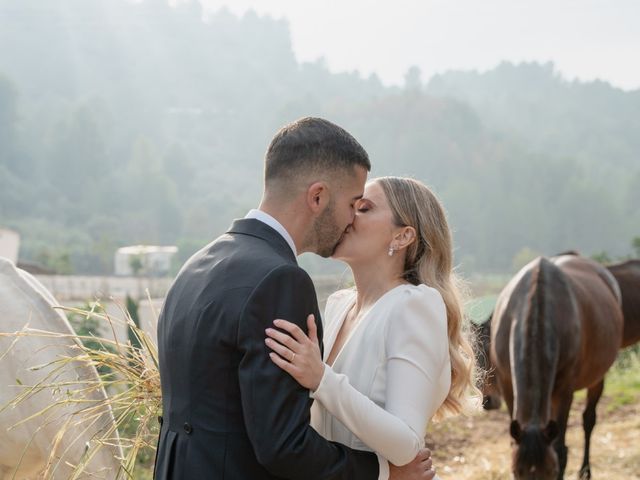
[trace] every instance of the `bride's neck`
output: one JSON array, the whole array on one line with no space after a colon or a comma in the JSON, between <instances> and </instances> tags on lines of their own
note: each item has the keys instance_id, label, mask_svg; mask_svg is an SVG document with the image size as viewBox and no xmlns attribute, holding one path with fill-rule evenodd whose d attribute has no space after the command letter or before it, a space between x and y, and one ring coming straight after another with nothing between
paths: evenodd
<instances>
[{"instance_id":1,"label":"bride's neck","mask_svg":"<svg viewBox=\"0 0 640 480\"><path fill-rule=\"evenodd\" d=\"M407 282L402 278L400 269L393 265L377 265L371 263L364 265L351 265L357 292L357 297L355 307L356 312L359 312L370 307L386 292L399 285Z\"/></svg>"}]
</instances>

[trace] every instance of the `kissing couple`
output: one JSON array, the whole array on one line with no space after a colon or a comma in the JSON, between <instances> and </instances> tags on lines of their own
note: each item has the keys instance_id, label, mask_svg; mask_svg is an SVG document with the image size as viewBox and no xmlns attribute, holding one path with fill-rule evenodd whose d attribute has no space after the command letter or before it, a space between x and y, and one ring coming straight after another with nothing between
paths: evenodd
<instances>
[{"instance_id":1,"label":"kissing couple","mask_svg":"<svg viewBox=\"0 0 640 480\"><path fill-rule=\"evenodd\" d=\"M265 156L264 191L260 206L232 224L228 231L192 256L184 265L169 290L158 322L158 342L163 408L154 475L155 480L272 480L279 479L404 480L437 478L424 440L430 419L463 413L475 403L474 358L463 324L463 307L452 265L452 239L442 204L424 184L410 178L384 177L366 181L371 167L367 152L348 132L325 119L306 117L284 127L273 138ZM312 279L295 261L303 251L346 261L353 273L356 287L332 293L321 318Z\"/></svg>"}]
</instances>

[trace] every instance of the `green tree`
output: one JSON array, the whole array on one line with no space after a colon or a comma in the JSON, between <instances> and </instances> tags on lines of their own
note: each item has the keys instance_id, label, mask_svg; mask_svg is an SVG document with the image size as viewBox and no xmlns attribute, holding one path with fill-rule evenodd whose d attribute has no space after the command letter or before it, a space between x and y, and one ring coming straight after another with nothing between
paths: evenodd
<instances>
[{"instance_id":1,"label":"green tree","mask_svg":"<svg viewBox=\"0 0 640 480\"><path fill-rule=\"evenodd\" d=\"M0 74L0 147L5 148L13 142L16 121L17 117L17 93L13 84L6 76Z\"/></svg>"},{"instance_id":2,"label":"green tree","mask_svg":"<svg viewBox=\"0 0 640 480\"><path fill-rule=\"evenodd\" d=\"M125 214L121 217L129 233L135 236L136 242L145 243L172 243L179 234L182 227L182 214L179 204L176 187L171 178L165 172L157 149L154 142L144 137L137 139L133 145L129 164L123 174L124 178L120 182L118 188L122 191L117 205Z\"/></svg>"},{"instance_id":3,"label":"green tree","mask_svg":"<svg viewBox=\"0 0 640 480\"><path fill-rule=\"evenodd\" d=\"M634 251L635 255L636 258L640 258L640 236L636 237L634 237L632 241L632 247Z\"/></svg>"},{"instance_id":4,"label":"green tree","mask_svg":"<svg viewBox=\"0 0 640 480\"><path fill-rule=\"evenodd\" d=\"M193 181L196 173L193 162L182 146L178 144L174 144L169 149L164 156L163 161L163 168L165 172L178 188L182 195L187 194L187 190Z\"/></svg>"},{"instance_id":5,"label":"green tree","mask_svg":"<svg viewBox=\"0 0 640 480\"><path fill-rule=\"evenodd\" d=\"M424 181L442 196L454 233L456 260L467 270L508 271L523 248L551 254L571 248L591 252L604 249L614 258L626 252L640 222L637 156L640 146L640 96L601 82L567 82L551 64L503 64L487 72L447 72L424 83L417 68L408 70L404 85L385 87L375 75L365 79L357 72L333 74L325 62L297 63L286 22L250 13L241 17L221 9L203 22L200 2L129 2L125 0L0 0L0 67L12 82L0 81L0 222L22 232L21 258L33 261L42 249L68 252L72 269L79 272L110 273L113 252L118 245L183 241L204 245L260 200L263 151L276 129L302 115L322 115L345 127L365 146L373 161L373 175L409 175Z\"/></svg>"},{"instance_id":6,"label":"green tree","mask_svg":"<svg viewBox=\"0 0 640 480\"><path fill-rule=\"evenodd\" d=\"M35 260L41 265L59 275L68 275L74 273L73 265L72 265L70 252L66 249L61 248L59 249L43 248L36 255Z\"/></svg>"},{"instance_id":7,"label":"green tree","mask_svg":"<svg viewBox=\"0 0 640 480\"><path fill-rule=\"evenodd\" d=\"M129 260L129 265L132 271L134 276L139 276L142 271L144 267L143 261L141 255L131 255L130 259Z\"/></svg>"},{"instance_id":8,"label":"green tree","mask_svg":"<svg viewBox=\"0 0 640 480\"><path fill-rule=\"evenodd\" d=\"M96 114L90 106L82 105L70 114L59 121L49 134L51 142L47 164L48 177L59 192L64 194L72 200L79 200L95 193L95 186L105 174L109 173L109 164L106 146Z\"/></svg>"},{"instance_id":9,"label":"green tree","mask_svg":"<svg viewBox=\"0 0 640 480\"><path fill-rule=\"evenodd\" d=\"M140 329L139 309L139 305L131 296L127 295L126 298L126 310L137 328ZM131 326L128 326L128 338L131 344L135 348L141 348L140 340L133 330Z\"/></svg>"},{"instance_id":10,"label":"green tree","mask_svg":"<svg viewBox=\"0 0 640 480\"><path fill-rule=\"evenodd\" d=\"M18 149L18 132L17 128L18 114L18 100L17 91L13 83L6 77L0 74L0 167L5 166L14 173L24 175L25 171L20 161L20 155Z\"/></svg>"},{"instance_id":11,"label":"green tree","mask_svg":"<svg viewBox=\"0 0 640 480\"><path fill-rule=\"evenodd\" d=\"M411 66L407 71L404 76L404 85L406 90L413 91L420 91L422 87L421 71L419 67L415 66Z\"/></svg>"},{"instance_id":12,"label":"green tree","mask_svg":"<svg viewBox=\"0 0 640 480\"><path fill-rule=\"evenodd\" d=\"M90 349L115 353L115 347L110 344L106 344L100 340L103 336L101 329L100 319L94 315L72 312L67 312L67 317L76 334L83 337L88 337L82 339L83 344ZM98 315L102 315L107 312L100 305L92 304L88 302L78 309L87 312L94 312ZM98 366L98 373L102 375L111 374L111 369L107 366Z\"/></svg>"},{"instance_id":13,"label":"green tree","mask_svg":"<svg viewBox=\"0 0 640 480\"><path fill-rule=\"evenodd\" d=\"M591 255L591 258L596 261L602 264L608 264L612 262L612 260L610 256L605 250L601 251Z\"/></svg>"}]
</instances>

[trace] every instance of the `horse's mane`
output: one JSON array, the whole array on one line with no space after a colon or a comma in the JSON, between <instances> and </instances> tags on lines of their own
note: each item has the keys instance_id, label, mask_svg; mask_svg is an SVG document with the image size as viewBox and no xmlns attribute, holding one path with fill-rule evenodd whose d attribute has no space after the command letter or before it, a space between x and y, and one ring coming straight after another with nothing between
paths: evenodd
<instances>
[{"instance_id":1,"label":"horse's mane","mask_svg":"<svg viewBox=\"0 0 640 480\"><path fill-rule=\"evenodd\" d=\"M546 257L540 257L531 271L531 278L526 300L528 308L527 318L526 318L529 328L541 319L546 319L547 311L549 307L547 299L547 291L552 287L552 283L556 267Z\"/></svg>"}]
</instances>

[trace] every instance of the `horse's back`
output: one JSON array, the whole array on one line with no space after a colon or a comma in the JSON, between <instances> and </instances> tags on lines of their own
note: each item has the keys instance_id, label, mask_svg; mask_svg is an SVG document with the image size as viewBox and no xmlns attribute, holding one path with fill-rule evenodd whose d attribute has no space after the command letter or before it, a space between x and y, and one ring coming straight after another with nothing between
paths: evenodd
<instances>
[{"instance_id":1,"label":"horse's back","mask_svg":"<svg viewBox=\"0 0 640 480\"><path fill-rule=\"evenodd\" d=\"M591 297L600 300L605 308L611 308L613 304L621 306L622 302L621 291L618 282L614 276L607 268L591 259L580 256L570 255L562 255L551 259L557 266L565 272L577 288L581 289Z\"/></svg>"},{"instance_id":2,"label":"horse's back","mask_svg":"<svg viewBox=\"0 0 640 480\"><path fill-rule=\"evenodd\" d=\"M590 387L594 380L599 380L614 362L622 342L623 321L620 290L617 282L613 276L605 267L590 259L579 256L559 256L551 259L566 275L571 284L579 311L579 316L581 324L581 346L579 370L576 374L576 388Z\"/></svg>"},{"instance_id":3,"label":"horse's back","mask_svg":"<svg viewBox=\"0 0 640 480\"><path fill-rule=\"evenodd\" d=\"M626 347L640 341L640 259L634 259L607 266L607 270L614 276L620 288L622 296L622 305L624 320L624 326L622 347Z\"/></svg>"},{"instance_id":4,"label":"horse's back","mask_svg":"<svg viewBox=\"0 0 640 480\"><path fill-rule=\"evenodd\" d=\"M522 268L511 280L498 296L493 316L492 330L492 342L498 349L503 348L502 357L506 360L509 355L508 350L513 323L526 321L526 317L531 316L533 307L540 309L538 316L552 313L551 321L557 322L556 332L561 333L562 330L568 330L571 335L580 326L570 284L565 275L557 266L544 257L538 257ZM550 310L551 308L562 313L560 317Z\"/></svg>"},{"instance_id":5,"label":"horse's back","mask_svg":"<svg viewBox=\"0 0 640 480\"><path fill-rule=\"evenodd\" d=\"M565 272L571 282L581 313L583 336L583 347L586 353L592 353L597 352L603 363L613 362L622 343L623 322L622 307L622 299L618 283L612 274L603 266L588 258L576 256L561 256L553 259L554 263Z\"/></svg>"}]
</instances>

